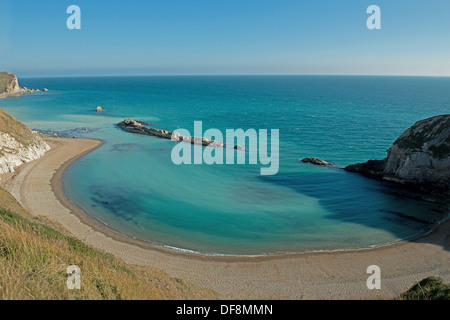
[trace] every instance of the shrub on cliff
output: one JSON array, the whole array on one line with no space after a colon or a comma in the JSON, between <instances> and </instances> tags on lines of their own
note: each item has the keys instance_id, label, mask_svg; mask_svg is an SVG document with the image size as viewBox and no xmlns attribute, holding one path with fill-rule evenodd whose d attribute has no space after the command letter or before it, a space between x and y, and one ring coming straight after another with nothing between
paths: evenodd
<instances>
[{"instance_id":1,"label":"shrub on cliff","mask_svg":"<svg viewBox=\"0 0 450 320\"><path fill-rule=\"evenodd\" d=\"M450 284L445 284L442 279L437 277L432 276L424 279L416 284L410 289L408 291L401 295L400 299L411 300L450 300Z\"/></svg>"}]
</instances>

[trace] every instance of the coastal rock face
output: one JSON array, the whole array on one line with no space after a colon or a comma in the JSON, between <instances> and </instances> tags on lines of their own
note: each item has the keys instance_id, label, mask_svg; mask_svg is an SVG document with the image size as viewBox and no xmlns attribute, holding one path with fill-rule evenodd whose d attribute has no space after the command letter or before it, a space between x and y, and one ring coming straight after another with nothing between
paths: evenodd
<instances>
[{"instance_id":1,"label":"coastal rock face","mask_svg":"<svg viewBox=\"0 0 450 320\"><path fill-rule=\"evenodd\" d=\"M0 72L0 94L4 93L5 94L17 93L20 92L21 88L19 87L18 80L16 76L7 72Z\"/></svg>"},{"instance_id":2,"label":"coastal rock face","mask_svg":"<svg viewBox=\"0 0 450 320\"><path fill-rule=\"evenodd\" d=\"M414 185L432 191L439 190L449 194L450 188L450 114L440 115L419 121L402 134L387 151L387 157L383 160L371 160L365 163L351 165L345 168L347 171L358 172L372 177L400 183Z\"/></svg>"},{"instance_id":3,"label":"coastal rock face","mask_svg":"<svg viewBox=\"0 0 450 320\"><path fill-rule=\"evenodd\" d=\"M38 133L33 131L28 127L12 117L1 109L0 110L0 173L14 172L14 168L22 164L42 157L46 151L50 150L50 146L40 137Z\"/></svg>"},{"instance_id":4,"label":"coastal rock face","mask_svg":"<svg viewBox=\"0 0 450 320\"><path fill-rule=\"evenodd\" d=\"M19 96L23 94L33 93L41 91L38 89L31 89L24 87L20 87L16 75L12 74L8 72L0 72L0 98L8 97L13 96Z\"/></svg>"}]
</instances>

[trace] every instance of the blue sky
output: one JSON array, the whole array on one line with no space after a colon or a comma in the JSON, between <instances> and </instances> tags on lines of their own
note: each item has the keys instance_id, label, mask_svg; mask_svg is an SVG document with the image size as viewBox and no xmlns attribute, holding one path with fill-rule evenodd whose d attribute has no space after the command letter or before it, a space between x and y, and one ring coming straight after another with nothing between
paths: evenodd
<instances>
[{"instance_id":1,"label":"blue sky","mask_svg":"<svg viewBox=\"0 0 450 320\"><path fill-rule=\"evenodd\" d=\"M7 70L22 76L124 75L235 74L341 74L450 76L450 1L446 0L370 0L157 0L70 0L22 0L18 6L17 1L0 0L0 70ZM374 4L381 8L382 30L370 30L366 29L367 7ZM82 30L67 30L67 7L73 3L81 8Z\"/></svg>"}]
</instances>

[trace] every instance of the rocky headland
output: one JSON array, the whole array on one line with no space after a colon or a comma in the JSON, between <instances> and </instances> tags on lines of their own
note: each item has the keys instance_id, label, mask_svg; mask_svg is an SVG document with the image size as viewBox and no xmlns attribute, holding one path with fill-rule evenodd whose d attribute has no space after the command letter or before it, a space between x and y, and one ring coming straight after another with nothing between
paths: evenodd
<instances>
[{"instance_id":1,"label":"rocky headland","mask_svg":"<svg viewBox=\"0 0 450 320\"><path fill-rule=\"evenodd\" d=\"M406 130L393 144L387 151L387 157L382 160L370 160L364 163L360 163L347 166L345 170L352 172L356 172L374 178L394 182L414 189L418 191L429 193L448 200L450 197L450 114L436 116L416 122L413 126Z\"/></svg>"},{"instance_id":2,"label":"rocky headland","mask_svg":"<svg viewBox=\"0 0 450 320\"><path fill-rule=\"evenodd\" d=\"M22 164L42 157L46 151L50 150L50 146L44 141L38 132L33 131L27 126L17 120L2 110L0 108L0 173L14 172L14 168Z\"/></svg>"},{"instance_id":3,"label":"rocky headland","mask_svg":"<svg viewBox=\"0 0 450 320\"><path fill-rule=\"evenodd\" d=\"M0 72L0 98L19 96L23 94L35 93L41 91L38 89L30 89L26 87L20 87L18 81L17 76L8 72ZM43 90L48 92L48 89Z\"/></svg>"}]
</instances>

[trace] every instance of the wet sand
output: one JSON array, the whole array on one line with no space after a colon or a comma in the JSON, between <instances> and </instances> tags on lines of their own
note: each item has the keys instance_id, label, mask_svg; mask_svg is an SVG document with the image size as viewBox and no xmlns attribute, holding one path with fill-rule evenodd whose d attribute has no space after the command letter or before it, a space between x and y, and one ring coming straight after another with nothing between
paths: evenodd
<instances>
[{"instance_id":1,"label":"wet sand","mask_svg":"<svg viewBox=\"0 0 450 320\"><path fill-rule=\"evenodd\" d=\"M425 277L433 275L442 277L446 282L450 282L450 220L443 223L432 233L414 241L407 241L381 248L352 251L292 254L266 257L219 257L173 252L141 242L117 233L91 217L65 197L61 177L64 170L71 162L101 145L101 141L84 139L45 139L53 148L42 158L21 166L16 173L2 175L1 185L10 192L34 216L45 216L57 222L74 235L89 245L112 254L128 263L159 268L165 271L170 275L216 291L222 299L363 299L392 298L397 296ZM378 265L381 269L381 290L369 290L365 284L369 275L365 272L370 265Z\"/></svg>"}]
</instances>

